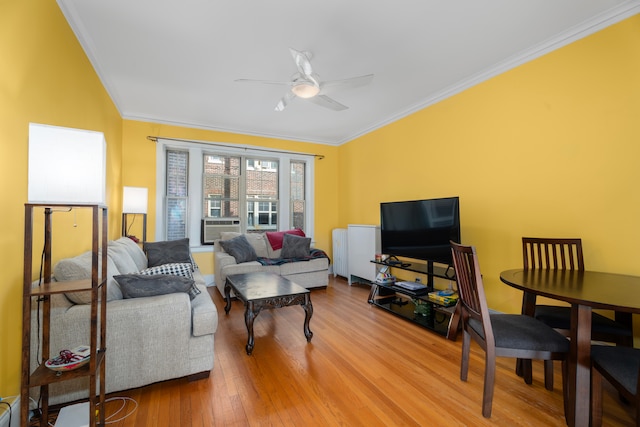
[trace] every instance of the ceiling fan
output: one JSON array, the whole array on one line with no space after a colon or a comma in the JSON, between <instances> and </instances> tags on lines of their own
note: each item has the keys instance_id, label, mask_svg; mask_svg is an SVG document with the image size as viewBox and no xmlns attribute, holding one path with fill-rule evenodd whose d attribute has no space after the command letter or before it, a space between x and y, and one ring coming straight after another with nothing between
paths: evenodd
<instances>
[{"instance_id":1,"label":"ceiling fan","mask_svg":"<svg viewBox=\"0 0 640 427\"><path fill-rule=\"evenodd\" d=\"M280 100L275 107L275 111L279 112L283 111L290 101L296 98L301 98L323 107L336 111L340 111L348 109L348 107L329 97L325 93L335 88L353 88L363 86L369 84L373 78L373 74L366 75L344 79L328 81L321 81L318 75L314 72L310 62L312 56L310 52L296 50L290 47L289 49L298 70L292 77L290 81L286 82L245 79L236 79L235 82L244 82L259 83L289 86L289 90L285 94Z\"/></svg>"}]
</instances>

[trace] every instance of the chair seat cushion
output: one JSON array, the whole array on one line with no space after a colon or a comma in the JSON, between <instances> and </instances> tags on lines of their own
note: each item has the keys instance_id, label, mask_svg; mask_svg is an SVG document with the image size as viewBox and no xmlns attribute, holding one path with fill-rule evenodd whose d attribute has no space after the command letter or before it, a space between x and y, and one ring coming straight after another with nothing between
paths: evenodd
<instances>
[{"instance_id":1,"label":"chair seat cushion","mask_svg":"<svg viewBox=\"0 0 640 427\"><path fill-rule=\"evenodd\" d=\"M638 373L640 366L640 349L618 346L592 346L592 363L599 365L629 392L635 396L637 390Z\"/></svg>"},{"instance_id":2,"label":"chair seat cushion","mask_svg":"<svg viewBox=\"0 0 640 427\"><path fill-rule=\"evenodd\" d=\"M557 329L570 330L571 307L561 306L537 305L535 310L535 318L541 321L552 328ZM592 333L626 336L632 336L632 331L623 325L607 317L597 313L592 313Z\"/></svg>"},{"instance_id":3,"label":"chair seat cushion","mask_svg":"<svg viewBox=\"0 0 640 427\"><path fill-rule=\"evenodd\" d=\"M532 317L523 315L511 314L491 314L490 317L496 344L497 347L527 350L532 350L558 352L560 353L569 351L569 342L566 338L550 327ZM484 337L480 322L471 319L468 324L479 334Z\"/></svg>"}]
</instances>

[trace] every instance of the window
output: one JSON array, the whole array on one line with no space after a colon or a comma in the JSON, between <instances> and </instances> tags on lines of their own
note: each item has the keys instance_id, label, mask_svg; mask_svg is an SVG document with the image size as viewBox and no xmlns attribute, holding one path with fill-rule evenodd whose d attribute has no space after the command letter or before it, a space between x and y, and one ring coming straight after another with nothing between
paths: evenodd
<instances>
[{"instance_id":1,"label":"window","mask_svg":"<svg viewBox=\"0 0 640 427\"><path fill-rule=\"evenodd\" d=\"M221 200L215 200L218 196L211 194L209 196L208 194L207 207L204 212L207 212L206 216L213 218L221 218L221 209L222 205Z\"/></svg>"},{"instance_id":2,"label":"window","mask_svg":"<svg viewBox=\"0 0 640 427\"><path fill-rule=\"evenodd\" d=\"M204 205L202 211L202 217L225 218L235 218L239 217L239 196L240 194L241 158L236 156L230 156L203 154L203 183Z\"/></svg>"},{"instance_id":3,"label":"window","mask_svg":"<svg viewBox=\"0 0 640 427\"><path fill-rule=\"evenodd\" d=\"M248 158L246 161L247 170L245 183L246 193L247 218L245 226L247 231L276 231L278 228L278 196L279 192L278 183L278 162L272 161Z\"/></svg>"},{"instance_id":4,"label":"window","mask_svg":"<svg viewBox=\"0 0 640 427\"><path fill-rule=\"evenodd\" d=\"M201 143L159 139L157 147L157 172L158 192L156 211L165 213L156 217L156 240L189 237L193 248L201 238L202 219L216 219L222 224L240 224L241 232L281 230L299 227L309 236L313 235L313 209L310 205L312 200L314 156L283 152L266 154L258 148L238 148L231 145L214 147Z\"/></svg>"},{"instance_id":5,"label":"window","mask_svg":"<svg viewBox=\"0 0 640 427\"><path fill-rule=\"evenodd\" d=\"M303 230L305 229L305 178L306 174L305 169L305 162L297 161L292 161L291 164L290 183L291 193L291 216L290 223L292 224L292 228L299 228Z\"/></svg>"},{"instance_id":6,"label":"window","mask_svg":"<svg viewBox=\"0 0 640 427\"><path fill-rule=\"evenodd\" d=\"M175 240L183 238L187 236L187 208L188 186L188 165L189 153L184 151L175 151L171 150L167 151L166 162L166 210L165 214L166 218L166 240Z\"/></svg>"}]
</instances>

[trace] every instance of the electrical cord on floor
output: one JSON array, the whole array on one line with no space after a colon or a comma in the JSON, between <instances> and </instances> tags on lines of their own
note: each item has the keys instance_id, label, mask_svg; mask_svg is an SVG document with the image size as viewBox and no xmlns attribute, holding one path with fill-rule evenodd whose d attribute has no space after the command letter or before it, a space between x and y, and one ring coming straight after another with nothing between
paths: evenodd
<instances>
[{"instance_id":1,"label":"electrical cord on floor","mask_svg":"<svg viewBox=\"0 0 640 427\"><path fill-rule=\"evenodd\" d=\"M112 424L117 423L123 420L132 414L137 410L138 404L136 400L132 398L126 397L114 397L106 400L105 399L105 403L121 400L122 404L119 409L109 416L105 418L105 424ZM122 411L126 408L127 402L133 402L134 406L133 409L128 412L119 418L113 419L115 417Z\"/></svg>"}]
</instances>

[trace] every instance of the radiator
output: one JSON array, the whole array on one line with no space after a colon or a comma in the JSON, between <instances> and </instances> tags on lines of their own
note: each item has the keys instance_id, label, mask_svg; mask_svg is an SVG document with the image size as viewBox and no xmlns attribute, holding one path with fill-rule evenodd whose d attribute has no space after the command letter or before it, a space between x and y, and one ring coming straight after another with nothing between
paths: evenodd
<instances>
[{"instance_id":1,"label":"radiator","mask_svg":"<svg viewBox=\"0 0 640 427\"><path fill-rule=\"evenodd\" d=\"M347 229L342 229L338 228L332 230L333 256L333 271L334 277L339 275L348 279L348 258Z\"/></svg>"}]
</instances>

